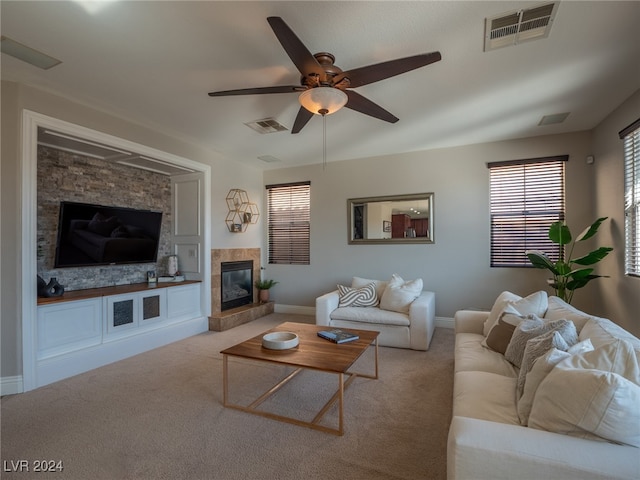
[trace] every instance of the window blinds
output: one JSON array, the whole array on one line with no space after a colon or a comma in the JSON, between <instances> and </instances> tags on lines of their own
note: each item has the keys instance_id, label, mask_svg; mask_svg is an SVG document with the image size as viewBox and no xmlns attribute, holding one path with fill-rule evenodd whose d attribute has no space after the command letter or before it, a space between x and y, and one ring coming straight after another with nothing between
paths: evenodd
<instances>
[{"instance_id":1,"label":"window blinds","mask_svg":"<svg viewBox=\"0 0 640 480\"><path fill-rule=\"evenodd\" d=\"M640 118L620 132L620 138L624 140L624 202L625 224L625 274L635 276L640 276Z\"/></svg>"},{"instance_id":2,"label":"window blinds","mask_svg":"<svg viewBox=\"0 0 640 480\"><path fill-rule=\"evenodd\" d=\"M488 163L490 178L491 253L490 267L532 267L525 253L528 250L542 250L553 262L558 260L561 248L548 239L548 227L554 222L564 220L565 212L564 171L568 155L535 159Z\"/></svg>"},{"instance_id":3,"label":"window blinds","mask_svg":"<svg viewBox=\"0 0 640 480\"><path fill-rule=\"evenodd\" d=\"M268 192L268 264L293 264L308 265L310 261L310 182L299 182L301 183L272 185L265 186Z\"/></svg>"}]
</instances>

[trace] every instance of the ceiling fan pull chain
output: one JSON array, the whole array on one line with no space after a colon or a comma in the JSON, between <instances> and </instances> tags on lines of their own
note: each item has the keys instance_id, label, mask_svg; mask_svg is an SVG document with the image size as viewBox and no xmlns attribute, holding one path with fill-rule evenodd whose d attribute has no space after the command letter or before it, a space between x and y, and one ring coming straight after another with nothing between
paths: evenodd
<instances>
[{"instance_id":1,"label":"ceiling fan pull chain","mask_svg":"<svg viewBox=\"0 0 640 480\"><path fill-rule=\"evenodd\" d=\"M322 114L323 122L323 171L325 170L326 166L326 114Z\"/></svg>"}]
</instances>

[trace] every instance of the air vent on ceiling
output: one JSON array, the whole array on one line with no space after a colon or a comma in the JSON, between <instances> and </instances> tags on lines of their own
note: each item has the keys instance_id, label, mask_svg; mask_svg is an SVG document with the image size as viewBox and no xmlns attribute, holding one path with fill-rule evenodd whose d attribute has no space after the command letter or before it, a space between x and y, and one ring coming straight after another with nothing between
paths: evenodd
<instances>
[{"instance_id":1,"label":"air vent on ceiling","mask_svg":"<svg viewBox=\"0 0 640 480\"><path fill-rule=\"evenodd\" d=\"M262 134L273 133L289 130L287 128L272 118L266 118L264 119L258 120L251 122L245 123L245 125Z\"/></svg>"},{"instance_id":2,"label":"air vent on ceiling","mask_svg":"<svg viewBox=\"0 0 640 480\"><path fill-rule=\"evenodd\" d=\"M527 41L545 38L549 35L550 29L557 11L558 2L553 2L526 9L504 13L490 18L485 19L485 38L484 51L487 51L499 48L518 44Z\"/></svg>"},{"instance_id":3,"label":"air vent on ceiling","mask_svg":"<svg viewBox=\"0 0 640 480\"><path fill-rule=\"evenodd\" d=\"M543 116L538 124L539 126L550 125L554 124L563 123L566 119L569 116L570 112L563 112L565 113L560 113L548 115Z\"/></svg>"}]
</instances>

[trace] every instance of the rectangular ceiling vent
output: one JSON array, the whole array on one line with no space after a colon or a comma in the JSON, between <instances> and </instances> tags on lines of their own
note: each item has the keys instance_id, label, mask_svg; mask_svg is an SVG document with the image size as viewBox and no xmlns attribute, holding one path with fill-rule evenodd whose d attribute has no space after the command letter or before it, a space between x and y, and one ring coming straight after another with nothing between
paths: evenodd
<instances>
[{"instance_id":1,"label":"rectangular ceiling vent","mask_svg":"<svg viewBox=\"0 0 640 480\"><path fill-rule=\"evenodd\" d=\"M516 45L523 42L545 38L549 35L550 29L557 11L558 2L553 2L526 9L505 13L489 18L485 19L485 36L484 51L488 51L508 46Z\"/></svg>"},{"instance_id":2,"label":"rectangular ceiling vent","mask_svg":"<svg viewBox=\"0 0 640 480\"><path fill-rule=\"evenodd\" d=\"M245 123L245 125L262 134L281 132L289 129L272 118L267 118L265 119L258 120L251 122Z\"/></svg>"}]
</instances>

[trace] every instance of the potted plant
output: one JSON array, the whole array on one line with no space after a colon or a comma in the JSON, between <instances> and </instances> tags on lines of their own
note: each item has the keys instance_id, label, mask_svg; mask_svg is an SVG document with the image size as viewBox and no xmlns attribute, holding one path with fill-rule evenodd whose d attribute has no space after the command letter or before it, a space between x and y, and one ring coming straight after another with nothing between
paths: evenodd
<instances>
[{"instance_id":1,"label":"potted plant","mask_svg":"<svg viewBox=\"0 0 640 480\"><path fill-rule=\"evenodd\" d=\"M570 304L575 290L583 287L593 279L607 276L593 274L594 268L588 267L602 260L614 248L608 247L600 247L586 255L576 258L572 258L575 244L588 239L596 234L601 224L607 217L601 217L577 236L573 241L569 227L563 222L554 222L549 229L549 238L552 242L561 245L559 258L557 262L552 262L542 251L527 251L526 254L534 267L549 270L554 277L549 280L549 284L555 291L555 295ZM565 259L564 246L571 243L568 258Z\"/></svg>"},{"instance_id":2,"label":"potted plant","mask_svg":"<svg viewBox=\"0 0 640 480\"><path fill-rule=\"evenodd\" d=\"M267 279L263 280L257 280L253 283L259 292L259 299L260 303L267 303L269 300L269 289L278 283L280 283L272 279Z\"/></svg>"}]
</instances>

